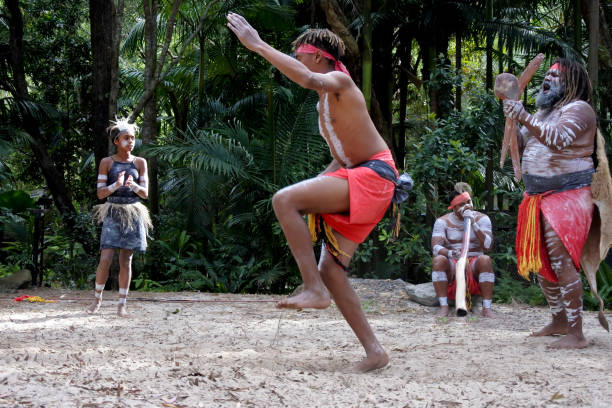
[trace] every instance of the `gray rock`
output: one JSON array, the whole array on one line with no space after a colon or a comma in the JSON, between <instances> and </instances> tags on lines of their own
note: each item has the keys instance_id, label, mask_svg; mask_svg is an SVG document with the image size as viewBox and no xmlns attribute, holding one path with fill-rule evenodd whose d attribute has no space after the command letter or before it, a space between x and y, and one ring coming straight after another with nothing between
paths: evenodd
<instances>
[{"instance_id":1,"label":"gray rock","mask_svg":"<svg viewBox=\"0 0 612 408\"><path fill-rule=\"evenodd\" d=\"M417 285L406 283L405 290L411 300L420 304L427 306L438 306L439 304L432 282L418 284Z\"/></svg>"},{"instance_id":2,"label":"gray rock","mask_svg":"<svg viewBox=\"0 0 612 408\"><path fill-rule=\"evenodd\" d=\"M20 289L29 286L31 282L32 278L31 271L27 269L24 269L0 279L0 289Z\"/></svg>"}]
</instances>

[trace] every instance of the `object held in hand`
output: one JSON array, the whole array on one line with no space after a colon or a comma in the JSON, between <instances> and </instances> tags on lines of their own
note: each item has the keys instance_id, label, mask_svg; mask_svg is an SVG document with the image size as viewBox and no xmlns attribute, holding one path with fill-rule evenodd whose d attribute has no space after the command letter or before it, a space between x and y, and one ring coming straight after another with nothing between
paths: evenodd
<instances>
[{"instance_id":1,"label":"object held in hand","mask_svg":"<svg viewBox=\"0 0 612 408\"><path fill-rule=\"evenodd\" d=\"M526 86L545 58L543 54L538 54L529 64L518 79L513 75L509 73L503 73L497 76L494 88L494 92L497 97L503 100L508 100L519 101ZM508 149L510 149L515 178L521 180L521 173L520 160L518 148L518 136L516 120L508 117L505 124L504 136L500 158L500 167L503 167L506 157Z\"/></svg>"}]
</instances>

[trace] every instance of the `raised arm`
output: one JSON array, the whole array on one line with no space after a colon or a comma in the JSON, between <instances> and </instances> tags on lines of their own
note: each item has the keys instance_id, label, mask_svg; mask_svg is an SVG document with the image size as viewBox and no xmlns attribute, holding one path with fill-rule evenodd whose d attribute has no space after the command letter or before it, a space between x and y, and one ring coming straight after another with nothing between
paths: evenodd
<instances>
[{"instance_id":1,"label":"raised arm","mask_svg":"<svg viewBox=\"0 0 612 408\"><path fill-rule=\"evenodd\" d=\"M484 252L488 251L492 248L493 242L492 225L490 219L487 215L481 214L480 213L477 217L475 212L471 210L465 210L463 216L472 219L472 229L476 237L479 241L483 248Z\"/></svg>"},{"instance_id":2,"label":"raised arm","mask_svg":"<svg viewBox=\"0 0 612 408\"><path fill-rule=\"evenodd\" d=\"M257 53L267 60L292 81L305 88L323 92L336 92L349 86L352 81L347 75L335 71L328 73L317 73L310 70L303 64L296 59L275 49L261 39L258 33L247 21L244 17L234 13L227 14L227 26L237 37L246 48Z\"/></svg>"}]
</instances>

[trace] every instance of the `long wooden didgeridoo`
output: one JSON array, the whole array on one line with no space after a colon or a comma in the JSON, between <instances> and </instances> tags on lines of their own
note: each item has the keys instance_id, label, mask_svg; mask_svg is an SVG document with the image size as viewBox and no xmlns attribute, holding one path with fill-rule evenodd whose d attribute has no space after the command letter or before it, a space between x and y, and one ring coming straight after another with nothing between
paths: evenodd
<instances>
[{"instance_id":1,"label":"long wooden didgeridoo","mask_svg":"<svg viewBox=\"0 0 612 408\"><path fill-rule=\"evenodd\" d=\"M495 94L499 99L519 100L525 88L545 58L541 53L534 57L518 79L513 75L509 73L504 73L497 76L494 89ZM508 149L510 149L515 178L521 180L521 170L519 153L518 148L518 142L517 121L507 117L505 124L504 135L500 157L500 167L503 167L506 157Z\"/></svg>"},{"instance_id":2,"label":"long wooden didgeridoo","mask_svg":"<svg viewBox=\"0 0 612 408\"><path fill-rule=\"evenodd\" d=\"M467 256L469 248L471 233L471 220L468 218L464 218L464 232L460 256L456 264L455 281L456 281L455 302L455 309L457 316L461 317L466 316L468 312L468 308L466 304L466 297L467 293L466 278L465 272L467 263Z\"/></svg>"}]
</instances>

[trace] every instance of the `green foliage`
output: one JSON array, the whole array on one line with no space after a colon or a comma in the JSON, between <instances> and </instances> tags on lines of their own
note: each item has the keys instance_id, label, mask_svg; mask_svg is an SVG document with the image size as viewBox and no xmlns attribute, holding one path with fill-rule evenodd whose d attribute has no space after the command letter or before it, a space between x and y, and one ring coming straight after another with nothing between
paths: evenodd
<instances>
[{"instance_id":1,"label":"green foliage","mask_svg":"<svg viewBox=\"0 0 612 408\"><path fill-rule=\"evenodd\" d=\"M539 286L529 281L523 279L519 280L512 277L507 274L501 274L496 280L493 298L494 302L501 303L510 303L515 302L524 303L532 305L547 305L546 300Z\"/></svg>"},{"instance_id":2,"label":"green foliage","mask_svg":"<svg viewBox=\"0 0 612 408\"><path fill-rule=\"evenodd\" d=\"M609 310L612 309L612 268L607 262L602 262L599 267L596 279L597 279L597 292L604 302L604 308ZM583 274L584 302L585 309L592 310L599 310L599 303L598 301L590 290L590 289L587 281Z\"/></svg>"}]
</instances>

